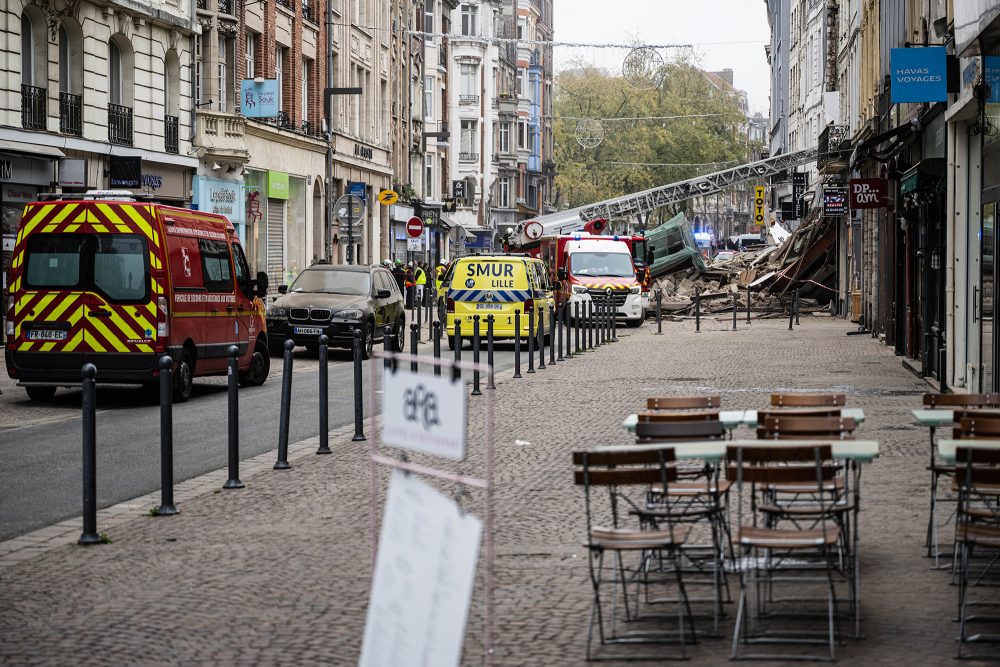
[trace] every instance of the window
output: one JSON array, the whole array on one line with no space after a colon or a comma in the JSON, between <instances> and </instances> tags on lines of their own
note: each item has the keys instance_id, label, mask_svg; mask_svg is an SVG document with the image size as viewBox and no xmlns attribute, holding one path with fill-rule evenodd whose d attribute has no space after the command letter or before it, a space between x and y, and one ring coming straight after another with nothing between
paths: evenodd
<instances>
[{"instance_id":1,"label":"window","mask_svg":"<svg viewBox=\"0 0 1000 667\"><path fill-rule=\"evenodd\" d=\"M517 19L516 38L519 40L523 40L526 26L526 19L522 17Z\"/></svg>"},{"instance_id":2,"label":"window","mask_svg":"<svg viewBox=\"0 0 1000 667\"><path fill-rule=\"evenodd\" d=\"M435 9L434 4L434 0L426 0L424 22L424 31L430 33L434 33L434 15ZM428 42L433 44L433 38L429 38Z\"/></svg>"},{"instance_id":3,"label":"window","mask_svg":"<svg viewBox=\"0 0 1000 667\"><path fill-rule=\"evenodd\" d=\"M228 248L226 244L221 242L202 239L198 241L201 258L205 289L209 292L232 292L232 278Z\"/></svg>"},{"instance_id":4,"label":"window","mask_svg":"<svg viewBox=\"0 0 1000 667\"><path fill-rule=\"evenodd\" d=\"M241 247L236 244L232 244L232 252L234 259L234 272L237 284L244 295L248 298L253 298L253 284L248 264Z\"/></svg>"},{"instance_id":5,"label":"window","mask_svg":"<svg viewBox=\"0 0 1000 667\"><path fill-rule=\"evenodd\" d=\"M434 116L434 78L429 76L424 78L424 116L430 118Z\"/></svg>"},{"instance_id":6,"label":"window","mask_svg":"<svg viewBox=\"0 0 1000 667\"><path fill-rule=\"evenodd\" d=\"M59 92L70 92L71 53L70 49L69 36L65 26L60 25L58 33L59 45Z\"/></svg>"},{"instance_id":7,"label":"window","mask_svg":"<svg viewBox=\"0 0 1000 667\"><path fill-rule=\"evenodd\" d=\"M98 235L93 270L93 282L96 289L114 302L130 302L145 301L147 297L147 274L149 266L148 252L145 238L139 235L121 234Z\"/></svg>"},{"instance_id":8,"label":"window","mask_svg":"<svg viewBox=\"0 0 1000 667\"><path fill-rule=\"evenodd\" d=\"M121 52L113 40L109 44L109 99L111 103L121 105L122 103L122 65Z\"/></svg>"},{"instance_id":9,"label":"window","mask_svg":"<svg viewBox=\"0 0 1000 667\"><path fill-rule=\"evenodd\" d=\"M424 196L429 197L433 195L433 171L435 154L429 152L425 154L425 171Z\"/></svg>"},{"instance_id":10,"label":"window","mask_svg":"<svg viewBox=\"0 0 1000 667\"><path fill-rule=\"evenodd\" d=\"M510 208L510 179L506 177L498 179L497 184L497 206L500 208Z\"/></svg>"},{"instance_id":11,"label":"window","mask_svg":"<svg viewBox=\"0 0 1000 667\"><path fill-rule=\"evenodd\" d=\"M255 33L247 33L246 44L246 78L251 79L256 78L256 58L259 36Z\"/></svg>"},{"instance_id":12,"label":"window","mask_svg":"<svg viewBox=\"0 0 1000 667\"><path fill-rule=\"evenodd\" d=\"M518 122L518 149L527 149L527 125L526 121L520 120Z\"/></svg>"},{"instance_id":13,"label":"window","mask_svg":"<svg viewBox=\"0 0 1000 667\"><path fill-rule=\"evenodd\" d=\"M196 109L203 101L203 95L205 90L204 81L204 73L202 47L202 39L200 35L196 35L194 39L195 57L195 101Z\"/></svg>"},{"instance_id":14,"label":"window","mask_svg":"<svg viewBox=\"0 0 1000 667\"><path fill-rule=\"evenodd\" d=\"M461 34L465 36L477 36L478 9L478 5L465 4L461 4Z\"/></svg>"},{"instance_id":15,"label":"window","mask_svg":"<svg viewBox=\"0 0 1000 667\"><path fill-rule=\"evenodd\" d=\"M478 144L476 135L477 125L477 120L461 120L460 152L465 153L474 153Z\"/></svg>"},{"instance_id":16,"label":"window","mask_svg":"<svg viewBox=\"0 0 1000 667\"><path fill-rule=\"evenodd\" d=\"M87 237L81 234L38 234L29 237L27 248L27 264L25 272L26 286L36 288L75 288L81 285L80 264L83 244Z\"/></svg>"},{"instance_id":17,"label":"window","mask_svg":"<svg viewBox=\"0 0 1000 667\"><path fill-rule=\"evenodd\" d=\"M25 14L21 14L21 55L22 85L34 85L34 64L33 51L34 47L32 38L33 30L30 18Z\"/></svg>"},{"instance_id":18,"label":"window","mask_svg":"<svg viewBox=\"0 0 1000 667\"><path fill-rule=\"evenodd\" d=\"M218 106L218 110L223 112L227 111L227 89L228 85L227 68L227 55L228 51L227 44L227 40L224 35L219 34L217 46Z\"/></svg>"},{"instance_id":19,"label":"window","mask_svg":"<svg viewBox=\"0 0 1000 667\"><path fill-rule=\"evenodd\" d=\"M284 103L283 98L283 83L284 49L280 47L276 47L275 52L275 77L277 82L278 96L278 110L283 110Z\"/></svg>"},{"instance_id":20,"label":"window","mask_svg":"<svg viewBox=\"0 0 1000 667\"><path fill-rule=\"evenodd\" d=\"M498 135L498 152L503 154L504 153L510 153L510 122L502 122L499 124Z\"/></svg>"},{"instance_id":21,"label":"window","mask_svg":"<svg viewBox=\"0 0 1000 667\"><path fill-rule=\"evenodd\" d=\"M301 118L306 123L309 119L309 78L311 70L309 59L304 58L302 66L301 97Z\"/></svg>"},{"instance_id":22,"label":"window","mask_svg":"<svg viewBox=\"0 0 1000 667\"><path fill-rule=\"evenodd\" d=\"M519 97L525 97L524 88L524 68L517 67L516 79L515 88L516 92Z\"/></svg>"},{"instance_id":23,"label":"window","mask_svg":"<svg viewBox=\"0 0 1000 667\"><path fill-rule=\"evenodd\" d=\"M478 69L477 65L469 63L462 63L460 67L460 95L474 95L478 94L478 87L477 78Z\"/></svg>"}]
</instances>

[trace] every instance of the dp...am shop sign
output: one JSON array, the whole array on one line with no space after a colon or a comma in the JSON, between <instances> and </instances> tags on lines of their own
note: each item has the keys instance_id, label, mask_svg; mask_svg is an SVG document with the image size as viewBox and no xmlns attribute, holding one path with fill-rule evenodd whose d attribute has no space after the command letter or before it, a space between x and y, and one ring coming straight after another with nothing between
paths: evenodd
<instances>
[{"instance_id":1,"label":"dp...am shop sign","mask_svg":"<svg viewBox=\"0 0 1000 667\"><path fill-rule=\"evenodd\" d=\"M931 47L893 48L890 55L891 91L891 103L909 103L942 102L947 101L947 57L946 48L941 45Z\"/></svg>"}]
</instances>

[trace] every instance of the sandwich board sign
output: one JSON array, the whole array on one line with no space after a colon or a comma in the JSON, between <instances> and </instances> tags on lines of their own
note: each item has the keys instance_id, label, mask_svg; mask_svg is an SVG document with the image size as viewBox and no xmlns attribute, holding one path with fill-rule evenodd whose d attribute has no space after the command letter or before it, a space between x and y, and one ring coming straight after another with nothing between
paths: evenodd
<instances>
[{"instance_id":1,"label":"sandwich board sign","mask_svg":"<svg viewBox=\"0 0 1000 667\"><path fill-rule=\"evenodd\" d=\"M466 393L464 382L452 381L449 377L415 373L398 367L395 372L387 372L384 377L381 436L384 442L389 445L455 460L465 460Z\"/></svg>"},{"instance_id":2,"label":"sandwich board sign","mask_svg":"<svg viewBox=\"0 0 1000 667\"><path fill-rule=\"evenodd\" d=\"M457 504L414 475L394 469L391 476L367 614L359 667L457 667L460 663L482 532L482 521L463 512Z\"/></svg>"}]
</instances>

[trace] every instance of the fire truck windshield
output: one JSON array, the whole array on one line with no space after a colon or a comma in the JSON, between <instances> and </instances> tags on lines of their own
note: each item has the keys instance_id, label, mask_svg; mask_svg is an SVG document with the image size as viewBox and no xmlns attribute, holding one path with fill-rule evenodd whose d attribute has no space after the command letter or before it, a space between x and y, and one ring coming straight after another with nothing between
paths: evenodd
<instances>
[{"instance_id":1,"label":"fire truck windshield","mask_svg":"<svg viewBox=\"0 0 1000 667\"><path fill-rule=\"evenodd\" d=\"M631 255L623 253L589 252L572 252L570 256L570 274L581 276L624 277L635 277Z\"/></svg>"}]
</instances>

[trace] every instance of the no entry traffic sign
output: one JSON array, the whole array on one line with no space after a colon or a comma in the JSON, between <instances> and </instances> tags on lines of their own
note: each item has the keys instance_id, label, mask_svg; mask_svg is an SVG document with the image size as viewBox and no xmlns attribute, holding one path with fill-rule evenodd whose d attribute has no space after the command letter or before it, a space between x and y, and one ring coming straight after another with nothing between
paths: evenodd
<instances>
[{"instance_id":1,"label":"no entry traffic sign","mask_svg":"<svg viewBox=\"0 0 1000 667\"><path fill-rule=\"evenodd\" d=\"M406 232L409 237L413 238L417 238L421 236L423 232L424 226L422 219L417 216L411 216L406 223Z\"/></svg>"}]
</instances>

